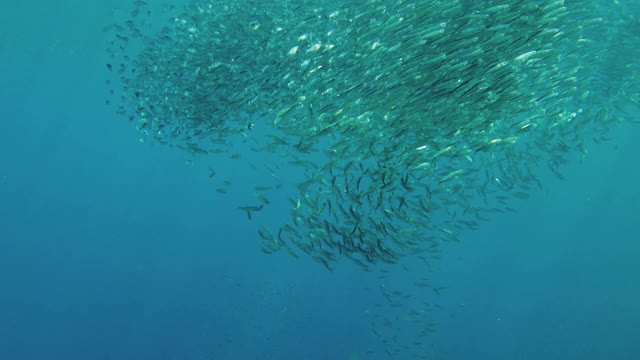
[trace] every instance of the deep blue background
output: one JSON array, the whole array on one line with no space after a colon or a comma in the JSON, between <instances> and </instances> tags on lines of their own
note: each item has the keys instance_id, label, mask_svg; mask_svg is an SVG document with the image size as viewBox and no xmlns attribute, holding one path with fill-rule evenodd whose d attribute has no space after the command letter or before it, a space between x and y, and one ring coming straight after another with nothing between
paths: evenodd
<instances>
[{"instance_id":1,"label":"deep blue background","mask_svg":"<svg viewBox=\"0 0 640 360\"><path fill-rule=\"evenodd\" d=\"M140 142L134 129L105 105L105 36L100 29L111 21L112 8L127 1L31 1L0 4L0 278L0 359L364 359L367 348L383 349L368 325L376 303L383 302L377 277L342 263L332 274L308 258L294 259L285 254L262 255L254 226L237 209L233 197L216 195L206 168L216 163L215 157L190 158L181 151ZM519 213L496 215L478 231L464 234L463 243L446 247L435 278L449 287L439 301L456 315L443 320L438 332L425 340L439 359L640 359L640 267L640 166L640 126L626 125L614 131L614 140L591 148L585 160L568 165L564 182L546 174L544 190L517 204ZM240 166L218 170L240 187L252 185ZM279 221L286 213L262 213L263 221ZM397 269L396 278L411 276Z\"/></svg>"}]
</instances>

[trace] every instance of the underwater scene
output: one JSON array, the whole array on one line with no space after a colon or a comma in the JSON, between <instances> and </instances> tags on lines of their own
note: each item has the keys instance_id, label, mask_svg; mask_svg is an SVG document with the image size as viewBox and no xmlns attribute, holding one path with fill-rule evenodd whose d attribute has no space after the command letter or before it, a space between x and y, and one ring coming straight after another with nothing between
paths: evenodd
<instances>
[{"instance_id":1,"label":"underwater scene","mask_svg":"<svg viewBox=\"0 0 640 360\"><path fill-rule=\"evenodd\" d=\"M639 0L284 0L35 1L0 5L1 98L0 117L0 359L333 360L422 359L640 359L640 281L640 15Z\"/></svg>"}]
</instances>

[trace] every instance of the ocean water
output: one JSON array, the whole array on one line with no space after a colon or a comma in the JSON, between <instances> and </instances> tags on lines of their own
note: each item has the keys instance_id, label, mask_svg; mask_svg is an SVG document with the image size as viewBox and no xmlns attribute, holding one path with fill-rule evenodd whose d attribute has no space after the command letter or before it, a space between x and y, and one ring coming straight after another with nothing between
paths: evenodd
<instances>
[{"instance_id":1,"label":"ocean water","mask_svg":"<svg viewBox=\"0 0 640 360\"><path fill-rule=\"evenodd\" d=\"M590 145L587 157L564 167L565 181L543 172L543 190L534 192L529 200L513 203L519 212L496 214L477 231L463 233L460 243L446 245L431 277L448 288L435 298L443 306L436 331L414 344L419 325L386 313L375 305L385 302L380 286L411 292L406 280L411 277L399 264L382 283L375 275L343 262L332 273L305 256L297 260L283 253L263 255L254 222L248 221L232 197L216 194L208 174L216 158L192 157L176 149L140 142L134 129L105 104L105 41L102 27L110 22L113 9L126 1L33 1L29 2L5 1L0 9L0 360L151 359L199 360L220 359L413 359L417 350L436 359L640 359L640 267L640 165L640 125L626 124L613 130L610 141ZM239 187L254 185L239 163L217 170ZM372 333L372 320L391 316L393 326L381 329L380 338ZM261 213L261 221L277 223L289 214L273 211ZM388 357L385 340L400 345L401 350Z\"/></svg>"}]
</instances>

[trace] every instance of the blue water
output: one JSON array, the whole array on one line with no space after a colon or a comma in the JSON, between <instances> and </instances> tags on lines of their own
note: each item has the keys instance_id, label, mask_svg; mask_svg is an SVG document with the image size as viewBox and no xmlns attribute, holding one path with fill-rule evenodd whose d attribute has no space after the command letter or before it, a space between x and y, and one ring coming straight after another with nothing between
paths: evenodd
<instances>
[{"instance_id":1,"label":"blue water","mask_svg":"<svg viewBox=\"0 0 640 360\"><path fill-rule=\"evenodd\" d=\"M237 209L234 201L215 192L207 169L216 159L191 158L179 150L140 142L134 129L105 105L105 55L102 27L110 22L112 9L126 1L33 1L0 4L0 321L0 360L55 359L77 360L128 359L387 359L382 342L372 335L370 321L377 311L374 304L384 302L375 273L365 273L343 262L331 273L305 256L297 260L285 254L262 255L255 226ZM447 309L437 332L424 339L433 359L640 359L640 267L640 166L640 126L626 125L613 131L613 140L589 148L588 157L565 168L566 181L544 173L544 189L516 205L520 212L494 215L480 230L463 234L462 243L446 247L433 277L448 287L438 301ZM252 185L239 168L220 170L239 187ZM396 332L412 334L411 322L394 322ZM263 221L280 221L283 213L261 213ZM400 279L411 276L399 269L389 277ZM411 350L394 357L412 360Z\"/></svg>"}]
</instances>

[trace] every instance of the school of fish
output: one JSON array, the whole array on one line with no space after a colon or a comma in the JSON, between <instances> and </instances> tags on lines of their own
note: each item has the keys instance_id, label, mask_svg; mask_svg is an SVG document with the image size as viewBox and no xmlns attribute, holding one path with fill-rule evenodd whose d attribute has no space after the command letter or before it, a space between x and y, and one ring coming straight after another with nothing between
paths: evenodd
<instances>
[{"instance_id":1,"label":"school of fish","mask_svg":"<svg viewBox=\"0 0 640 360\"><path fill-rule=\"evenodd\" d=\"M226 160L260 169L265 176L251 178L250 200L237 206L251 221L282 204L290 209L281 222L257 226L263 252L270 254L283 250L296 257L304 254L332 271L340 261L349 261L367 271L377 271L382 299L371 313L371 334L380 340L389 359L410 351L410 358L427 358L428 346L424 340L437 326L443 308L436 297L447 287L435 285L426 274L440 258L442 243L458 242L462 233L473 230L497 212L516 211L517 203L542 187L541 179L551 174L563 179L563 165L587 155L592 144L608 140L610 129L640 120L640 2L633 0L330 0L305 1L193 0L183 9L168 7L159 10L166 22L158 26L152 4L139 0L106 29L112 36L107 49L112 60L105 66L110 74L108 103L136 127L143 139L174 147L196 156ZM388 266L397 266L416 276L404 287L388 274ZM226 195L233 181L224 179L214 190ZM400 261L407 256L423 264L417 269ZM221 170L211 166L209 177L218 182ZM246 160L253 152L260 160L246 165ZM417 329L412 340L406 329Z\"/></svg>"},{"instance_id":2,"label":"school of fish","mask_svg":"<svg viewBox=\"0 0 640 360\"><path fill-rule=\"evenodd\" d=\"M148 139L196 154L215 154L241 158L229 149L250 139L251 149L298 168L302 178L294 182L296 192L289 197L290 215L287 222L259 228L263 252L272 253L283 249L295 256L304 253L331 270L342 257L369 271L376 264L392 264L407 255L435 254L442 242L458 241L460 232L476 229L492 212L513 211L513 199L523 199L541 185L540 174L548 170L562 178L561 165L586 154L591 143L606 140L609 129L626 122L636 122L640 99L640 25L637 2L582 0L407 0L227 1L195 0L157 31L149 31L143 15L149 5L140 0L128 17L106 29L114 35L108 50L114 60L106 66L114 76L109 82L112 96L109 100ZM255 184L255 203L238 206L249 218L271 206L270 195L283 184ZM267 161L263 165L271 174L282 170Z\"/></svg>"}]
</instances>

